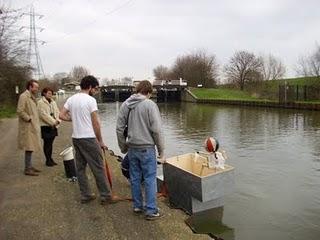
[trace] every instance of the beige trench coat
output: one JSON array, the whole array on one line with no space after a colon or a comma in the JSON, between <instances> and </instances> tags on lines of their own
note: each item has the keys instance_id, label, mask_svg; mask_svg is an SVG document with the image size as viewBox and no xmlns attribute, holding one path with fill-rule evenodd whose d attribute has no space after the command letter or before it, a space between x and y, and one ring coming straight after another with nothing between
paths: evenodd
<instances>
[{"instance_id":1,"label":"beige trench coat","mask_svg":"<svg viewBox=\"0 0 320 240\"><path fill-rule=\"evenodd\" d=\"M36 98L27 90L20 95L17 108L17 113L19 118L18 139L18 145L19 149L26 151L37 151L41 150L40 135L40 128L37 104Z\"/></svg>"},{"instance_id":2,"label":"beige trench coat","mask_svg":"<svg viewBox=\"0 0 320 240\"><path fill-rule=\"evenodd\" d=\"M40 122L40 126L54 126L54 125L59 118L59 110L55 101L53 100L49 103L47 99L44 97L42 97L38 102L38 107Z\"/></svg>"}]
</instances>

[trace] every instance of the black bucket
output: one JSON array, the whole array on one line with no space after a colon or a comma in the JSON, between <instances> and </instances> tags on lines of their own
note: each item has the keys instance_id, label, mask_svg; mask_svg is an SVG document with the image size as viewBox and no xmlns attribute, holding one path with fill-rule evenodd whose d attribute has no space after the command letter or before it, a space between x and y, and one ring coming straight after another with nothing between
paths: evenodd
<instances>
[{"instance_id":1,"label":"black bucket","mask_svg":"<svg viewBox=\"0 0 320 240\"><path fill-rule=\"evenodd\" d=\"M65 160L63 161L65 170L66 177L69 178L73 178L77 177L75 163L74 159L70 159L72 160Z\"/></svg>"},{"instance_id":2,"label":"black bucket","mask_svg":"<svg viewBox=\"0 0 320 240\"><path fill-rule=\"evenodd\" d=\"M77 175L75 163L73 155L73 149L72 147L73 146L69 147L60 153L60 157L61 155L63 158L64 165L66 177L70 179L76 179Z\"/></svg>"}]
</instances>

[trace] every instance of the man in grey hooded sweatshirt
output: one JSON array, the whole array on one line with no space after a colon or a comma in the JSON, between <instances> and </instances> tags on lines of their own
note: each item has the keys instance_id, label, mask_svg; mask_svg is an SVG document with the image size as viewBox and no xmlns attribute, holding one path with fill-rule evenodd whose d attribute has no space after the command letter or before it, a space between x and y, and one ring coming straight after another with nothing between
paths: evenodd
<instances>
[{"instance_id":1,"label":"man in grey hooded sweatshirt","mask_svg":"<svg viewBox=\"0 0 320 240\"><path fill-rule=\"evenodd\" d=\"M118 116L116 128L118 143L122 153L128 153L129 161L129 169L132 195L133 199L133 211L137 214L145 212L147 220L153 220L158 218L161 216L158 210L156 198L157 189L156 188L156 174L157 164L155 146L161 159L163 158L164 150L163 136L161 128L161 119L158 107L154 102L149 99L152 93L152 84L148 81L141 81L136 88L136 94L131 95L121 106ZM141 188L141 183L142 177L144 180L145 198L145 206L143 206L143 202Z\"/></svg>"}]
</instances>

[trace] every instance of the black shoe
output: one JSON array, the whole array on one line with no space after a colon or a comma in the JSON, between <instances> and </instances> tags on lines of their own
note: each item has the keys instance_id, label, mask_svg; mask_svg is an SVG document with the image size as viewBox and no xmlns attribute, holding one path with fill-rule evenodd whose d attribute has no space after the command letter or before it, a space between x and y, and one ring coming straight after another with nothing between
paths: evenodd
<instances>
[{"instance_id":1,"label":"black shoe","mask_svg":"<svg viewBox=\"0 0 320 240\"><path fill-rule=\"evenodd\" d=\"M56 162L52 160L52 164L54 165L58 165Z\"/></svg>"},{"instance_id":2,"label":"black shoe","mask_svg":"<svg viewBox=\"0 0 320 240\"><path fill-rule=\"evenodd\" d=\"M93 193L92 195L82 198L81 199L81 204L85 204L90 202L91 201L95 200L96 198L96 197Z\"/></svg>"},{"instance_id":3,"label":"black shoe","mask_svg":"<svg viewBox=\"0 0 320 240\"><path fill-rule=\"evenodd\" d=\"M54 165L53 162L46 162L46 166L51 167L55 166Z\"/></svg>"},{"instance_id":4,"label":"black shoe","mask_svg":"<svg viewBox=\"0 0 320 240\"><path fill-rule=\"evenodd\" d=\"M146 215L146 220L152 221L160 218L164 216L158 211L157 213L150 214Z\"/></svg>"}]
</instances>

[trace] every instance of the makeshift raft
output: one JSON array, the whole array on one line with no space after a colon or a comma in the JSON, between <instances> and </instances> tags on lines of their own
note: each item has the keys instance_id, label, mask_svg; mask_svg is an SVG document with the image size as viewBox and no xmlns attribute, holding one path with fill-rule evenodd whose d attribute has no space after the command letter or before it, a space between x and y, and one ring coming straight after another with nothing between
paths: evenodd
<instances>
[{"instance_id":1,"label":"makeshift raft","mask_svg":"<svg viewBox=\"0 0 320 240\"><path fill-rule=\"evenodd\" d=\"M209 168L207 164L207 157L196 153L190 153L177 156L166 159L166 163L163 164L163 169L159 168L157 176L158 186L159 190L161 187L161 183L165 185L168 191L170 204L177 208L181 208L190 214L203 211L209 209L219 207L224 205L223 197L232 192L235 184L234 177L234 167L225 164L225 169L215 168Z\"/></svg>"}]
</instances>

